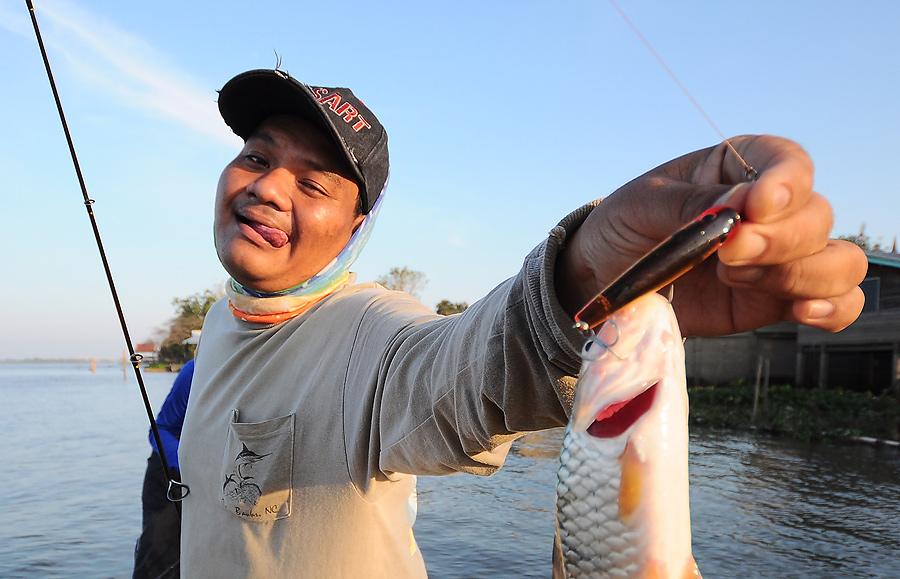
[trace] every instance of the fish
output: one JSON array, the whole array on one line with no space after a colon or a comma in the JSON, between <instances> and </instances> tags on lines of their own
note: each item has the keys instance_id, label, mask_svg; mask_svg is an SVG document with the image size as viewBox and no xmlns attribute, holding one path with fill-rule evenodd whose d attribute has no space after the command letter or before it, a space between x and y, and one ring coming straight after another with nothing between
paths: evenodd
<instances>
[{"instance_id":1,"label":"fish","mask_svg":"<svg viewBox=\"0 0 900 579\"><path fill-rule=\"evenodd\" d=\"M661 294L649 292L616 312L589 338L582 352L583 361L576 388L573 409L561 449L557 487L557 530L554 543L553 579L598 578L701 578L692 553L688 477L688 401L686 387L683 341L672 306Z\"/></svg>"}]
</instances>

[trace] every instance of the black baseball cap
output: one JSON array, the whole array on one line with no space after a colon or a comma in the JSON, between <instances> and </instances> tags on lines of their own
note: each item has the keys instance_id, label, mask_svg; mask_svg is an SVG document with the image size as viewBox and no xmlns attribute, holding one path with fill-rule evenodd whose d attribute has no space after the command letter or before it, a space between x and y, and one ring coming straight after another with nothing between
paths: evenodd
<instances>
[{"instance_id":1,"label":"black baseball cap","mask_svg":"<svg viewBox=\"0 0 900 579\"><path fill-rule=\"evenodd\" d=\"M389 169L389 159L386 131L372 112L348 88L307 86L281 70L260 69L242 73L229 80L219 92L218 105L221 116L234 133L246 140L263 120L273 115L286 114L297 116L316 124L332 137L345 156L356 177L360 192L362 210L365 215L372 209L387 180Z\"/></svg>"}]
</instances>

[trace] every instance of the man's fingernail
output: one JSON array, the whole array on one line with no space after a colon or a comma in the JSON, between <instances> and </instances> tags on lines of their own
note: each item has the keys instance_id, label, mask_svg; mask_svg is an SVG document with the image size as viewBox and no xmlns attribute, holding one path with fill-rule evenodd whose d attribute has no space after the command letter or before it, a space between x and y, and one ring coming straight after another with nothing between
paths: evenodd
<instances>
[{"instance_id":1,"label":"man's fingernail","mask_svg":"<svg viewBox=\"0 0 900 579\"><path fill-rule=\"evenodd\" d=\"M809 309L808 316L811 319L821 319L826 318L832 314L835 310L835 305L830 300L820 299L812 302Z\"/></svg>"},{"instance_id":2,"label":"man's fingernail","mask_svg":"<svg viewBox=\"0 0 900 579\"><path fill-rule=\"evenodd\" d=\"M777 187L773 194L771 206L771 211L773 214L777 214L789 205L791 198L791 194L788 188L784 186Z\"/></svg>"},{"instance_id":3,"label":"man's fingernail","mask_svg":"<svg viewBox=\"0 0 900 579\"><path fill-rule=\"evenodd\" d=\"M744 262L755 259L762 255L768 249L768 243L766 238L755 233L750 232L745 234L738 249L737 262Z\"/></svg>"}]
</instances>

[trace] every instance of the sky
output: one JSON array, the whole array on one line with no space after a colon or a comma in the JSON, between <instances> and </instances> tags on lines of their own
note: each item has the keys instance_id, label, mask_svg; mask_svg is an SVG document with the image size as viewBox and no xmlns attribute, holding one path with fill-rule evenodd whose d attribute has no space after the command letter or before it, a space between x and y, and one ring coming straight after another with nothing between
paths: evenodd
<instances>
[{"instance_id":1,"label":"sky","mask_svg":"<svg viewBox=\"0 0 900 579\"><path fill-rule=\"evenodd\" d=\"M132 340L154 340L176 312L171 301L221 286L227 278L212 244L212 207L218 175L241 147L217 114L216 91L233 75L254 68L280 67L310 85L348 86L379 116L390 138L391 178L388 195L369 244L353 269L367 282L399 266L421 271L429 280L420 298L429 307L444 299L471 303L517 271L525 255L570 211L670 159L717 143L721 138L607 0L552 2L547 0L427 2L345 0L341 3L200 1L113 2L84 0L33 0L36 13ZM890 0L858 2L765 0L746 4L713 0L619 0L619 4L724 134L773 133L797 140L817 163L816 188L835 208L834 236L864 232L888 247L900 231L897 182L900 76L900 3ZM125 344L24 0L0 0L0 164L4 226L0 231L0 358L121 358Z\"/></svg>"}]
</instances>

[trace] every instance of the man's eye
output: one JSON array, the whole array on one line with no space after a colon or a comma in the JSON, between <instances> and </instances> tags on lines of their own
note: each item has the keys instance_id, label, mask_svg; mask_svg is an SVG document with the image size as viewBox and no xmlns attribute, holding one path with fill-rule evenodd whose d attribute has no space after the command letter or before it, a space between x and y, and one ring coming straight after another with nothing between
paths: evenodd
<instances>
[{"instance_id":1,"label":"man's eye","mask_svg":"<svg viewBox=\"0 0 900 579\"><path fill-rule=\"evenodd\" d=\"M268 167L266 160L259 156L254 154L246 154L244 158L251 163L259 165L264 167Z\"/></svg>"},{"instance_id":2,"label":"man's eye","mask_svg":"<svg viewBox=\"0 0 900 579\"><path fill-rule=\"evenodd\" d=\"M316 183L312 181L306 180L298 180L298 186L303 190L311 194L318 195L327 195L327 192L320 186Z\"/></svg>"}]
</instances>

